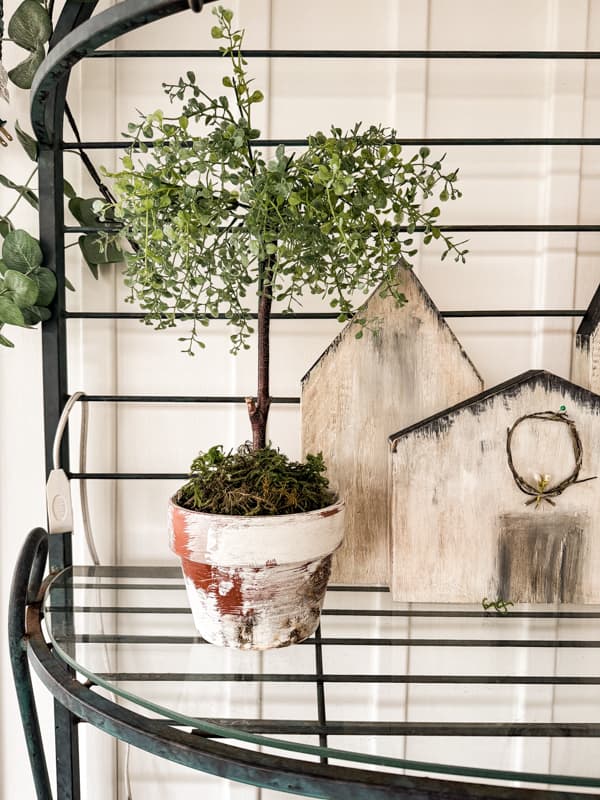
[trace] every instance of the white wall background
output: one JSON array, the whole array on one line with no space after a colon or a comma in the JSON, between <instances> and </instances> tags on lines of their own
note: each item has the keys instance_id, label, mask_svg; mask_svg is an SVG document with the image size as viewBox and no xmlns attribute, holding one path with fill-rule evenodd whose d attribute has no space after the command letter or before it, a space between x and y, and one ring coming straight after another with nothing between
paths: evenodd
<instances>
[{"instance_id":1,"label":"white wall background","mask_svg":"<svg viewBox=\"0 0 600 800\"><path fill-rule=\"evenodd\" d=\"M334 123L344 128L359 120L393 125L405 136L593 136L599 121L600 64L596 61L278 61L256 60L250 66L267 99L256 119L265 136L299 136ZM600 0L431 0L416 5L405 0L382 0L367 7L356 0L305 0L301 7L286 0L237 0L232 6L239 24L247 29L247 47L600 50ZM433 247L418 258L416 269L440 309L586 307L600 278L599 234L481 234L471 234L468 265L441 264ZM599 163L597 148L449 147L447 162L460 167L464 199L443 208L445 223L597 223ZM178 353L177 332L152 333L137 322L71 322L70 389L91 393L244 394L254 391L253 353L232 359L222 325L216 323L206 335L208 349L194 360ZM0 352L0 585L4 615L12 566L24 533L44 520L40 358L39 332L15 331L16 350ZM197 451L221 440L228 448L248 436L244 410L219 407L148 407L92 407L89 470L184 471ZM85 139L117 138L138 108L149 111L164 104L159 85L192 68L210 89L220 86L221 66L218 61L87 60L74 71L69 98ZM569 377L574 324L562 319L450 321L489 386L531 367L542 367ZM100 482L90 485L94 528L103 562L171 564L163 528L165 500L174 484L130 482L120 486ZM276 794L222 783L134 751L130 768L135 798L195 797L200 789L205 797L272 800ZM276 395L297 395L300 378L337 331L334 323L276 323L272 391ZM1 662L0 784L4 800L34 797L16 712L4 637ZM123 797L123 752L94 731L83 733L85 797L91 800ZM118 47L211 47L209 6L201 15L182 14L128 36ZM70 310L128 310L119 276L112 267L103 268L97 283L69 250L69 274L78 291L68 299ZM292 455L299 455L298 408L273 408L270 437ZM0 154L0 171L22 179L30 167L16 144ZM75 155L67 156L67 174L84 194L94 192ZM26 122L25 98L14 90L14 100L5 116ZM539 764L575 755L554 753L546 740L539 740ZM116 154L104 151L93 153L95 162L114 167ZM506 767L518 767L524 754L515 748L506 752ZM47 698L42 697L45 729L50 743L52 730ZM74 543L79 562L87 559L79 531ZM406 754L421 757L432 743L425 741ZM0 212L11 203L9 192L0 189ZM11 67L17 55L7 46L5 60ZM22 225L33 225L30 214L22 211ZM12 0L5 7L7 19L16 3ZM555 712L568 716L564 702ZM106 778L114 773L114 791ZM311 301L306 310L321 308Z\"/></svg>"}]
</instances>

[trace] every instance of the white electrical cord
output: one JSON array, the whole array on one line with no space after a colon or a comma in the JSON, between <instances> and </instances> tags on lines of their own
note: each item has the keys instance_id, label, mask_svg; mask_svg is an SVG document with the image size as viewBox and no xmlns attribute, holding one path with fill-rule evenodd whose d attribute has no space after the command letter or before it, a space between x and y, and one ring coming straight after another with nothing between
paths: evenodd
<instances>
[{"instance_id":1,"label":"white electrical cord","mask_svg":"<svg viewBox=\"0 0 600 800\"><path fill-rule=\"evenodd\" d=\"M56 471L61 469L60 458L60 449L64 433L70 413L75 404L85 393L80 391L74 393L68 400L63 410L58 423L53 444L53 467Z\"/></svg>"},{"instance_id":2,"label":"white electrical cord","mask_svg":"<svg viewBox=\"0 0 600 800\"><path fill-rule=\"evenodd\" d=\"M73 514L70 485L68 478L60 463L60 452L63 437L70 413L75 403L79 400L83 393L78 391L67 402L60 417L54 439L52 452L53 468L50 472L46 485L46 494L48 521L48 531L50 535L61 533L68 533L73 531Z\"/></svg>"},{"instance_id":3,"label":"white electrical cord","mask_svg":"<svg viewBox=\"0 0 600 800\"><path fill-rule=\"evenodd\" d=\"M68 494L68 504L70 509L70 486L66 477L60 466L60 451L62 440L70 413L76 402L86 395L80 391L74 393L66 403L58 423L53 444L53 468L56 473L61 473L66 483L66 490ZM101 565L92 530L87 487L87 480L79 479L79 489L82 523L87 550L94 566ZM79 473L85 473L87 466L87 453L89 410L89 404L84 401L81 407L81 422L79 456ZM130 745L126 744L124 771L125 787L127 795L127 800L133 800L130 773ZM107 673L113 671L106 641L104 644L104 656ZM104 617L100 613L100 625L101 635L105 638ZM112 693L113 702L118 703L117 696ZM49 502L49 517L52 517ZM98 605L102 606L99 598Z\"/></svg>"}]
</instances>

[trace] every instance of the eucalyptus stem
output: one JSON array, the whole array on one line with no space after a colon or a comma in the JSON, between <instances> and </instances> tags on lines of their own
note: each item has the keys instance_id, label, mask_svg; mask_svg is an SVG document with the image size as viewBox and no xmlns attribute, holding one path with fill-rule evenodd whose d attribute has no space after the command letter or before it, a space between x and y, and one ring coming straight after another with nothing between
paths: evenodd
<instances>
[{"instance_id":1,"label":"eucalyptus stem","mask_svg":"<svg viewBox=\"0 0 600 800\"><path fill-rule=\"evenodd\" d=\"M23 197L29 186L29 184L36 174L39 168L36 166L28 178L25 184L21 186L17 197L15 201L9 210L2 216L7 220L10 215L15 209L18 204Z\"/></svg>"}]
</instances>

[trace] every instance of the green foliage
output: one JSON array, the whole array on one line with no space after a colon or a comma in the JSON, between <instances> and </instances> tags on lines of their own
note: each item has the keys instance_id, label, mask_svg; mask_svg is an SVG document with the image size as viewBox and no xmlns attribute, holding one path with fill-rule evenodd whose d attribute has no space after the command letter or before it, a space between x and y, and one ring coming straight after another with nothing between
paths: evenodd
<instances>
[{"instance_id":1,"label":"green foliage","mask_svg":"<svg viewBox=\"0 0 600 800\"><path fill-rule=\"evenodd\" d=\"M29 53L25 59L15 67L8 72L8 76L15 85L22 89L30 89L36 72L43 61L45 56L45 49L39 45L33 52Z\"/></svg>"},{"instance_id":2,"label":"green foliage","mask_svg":"<svg viewBox=\"0 0 600 800\"><path fill-rule=\"evenodd\" d=\"M8 212L0 217L0 236L3 259L0 263L0 297L5 296L0 311L0 330L4 324L23 325L31 326L50 318L51 314L48 309L56 292L56 280L54 272L43 266L43 255L39 241L24 230L15 230L9 216L22 198L36 210L38 209L38 196L28 185L37 172L37 166L24 185L16 184L5 176L0 174L0 184L17 192L17 198ZM15 127L17 138L30 158L37 162L37 142L22 130L16 122ZM14 277L7 279L6 274L7 269L21 273L27 280L21 282L19 290L9 283L16 281ZM76 197L73 187L65 180L64 185L64 195L82 203L93 203L93 200L86 201ZM0 334L0 346L13 347L13 343L6 337ZM36 286L36 297L32 302L33 290L28 281L34 281ZM116 255L116 246L110 249L110 256ZM123 260L120 251L113 261ZM98 235L90 235L90 240L97 241ZM21 309L21 313L15 312L14 305ZM98 269L94 264L90 264L90 269ZM106 248L102 242L101 246L104 253ZM25 291L25 285L29 286L29 291ZM68 289L72 287L66 282Z\"/></svg>"},{"instance_id":3,"label":"green foliage","mask_svg":"<svg viewBox=\"0 0 600 800\"><path fill-rule=\"evenodd\" d=\"M118 243L107 239L100 233L89 233L79 237L78 243L83 256L94 277L98 279L98 264L119 263L124 261L124 255ZM105 202L100 198L93 198L85 199L75 196L69 200L69 209L78 222L83 226L92 227L102 227L103 221L99 212L93 209L98 203L101 207Z\"/></svg>"},{"instance_id":4,"label":"green foliage","mask_svg":"<svg viewBox=\"0 0 600 800\"><path fill-rule=\"evenodd\" d=\"M42 266L43 256L38 242L24 230L10 230L5 236L2 245L2 259L0 263L0 329L5 323L21 327L33 325L50 317L49 307L56 290L56 278L52 271ZM12 347L13 343L6 337L0 334L0 345Z\"/></svg>"},{"instance_id":5,"label":"green foliage","mask_svg":"<svg viewBox=\"0 0 600 800\"><path fill-rule=\"evenodd\" d=\"M27 186L18 184L15 183L4 175L0 174L0 185L18 192L20 197L23 199L37 211L39 207L39 202L37 194ZM7 217L1 217L7 226L11 224L7 218ZM3 228L0 232L2 236L7 235L3 232L6 228Z\"/></svg>"},{"instance_id":6,"label":"green foliage","mask_svg":"<svg viewBox=\"0 0 600 800\"><path fill-rule=\"evenodd\" d=\"M31 137L27 132L23 131L17 120L15 123L15 132L18 140L28 156L32 161L37 162L38 158L38 146L36 140Z\"/></svg>"},{"instance_id":7,"label":"green foliage","mask_svg":"<svg viewBox=\"0 0 600 800\"><path fill-rule=\"evenodd\" d=\"M35 73L45 56L45 50L44 46L48 41L52 32L52 23L47 9L36 0L25 0L18 7L8 23L8 35L14 43L28 51L28 57L7 73L14 84L23 89L30 89Z\"/></svg>"},{"instance_id":8,"label":"green foliage","mask_svg":"<svg viewBox=\"0 0 600 800\"><path fill-rule=\"evenodd\" d=\"M413 234L422 227L424 245L437 240L443 245L442 260L450 254L462 261L466 253L440 228L438 202L458 199L457 170L443 171L443 158L432 158L428 147L405 157L392 129L358 124L345 133L338 127L308 137L308 148L290 155L282 145L268 161L254 142L261 134L252 124L252 107L264 99L261 91L254 89L241 48L244 31L231 29L232 12L219 6L211 36L222 41L221 51L232 67L222 82L228 94L213 98L200 87L193 72L163 87L171 102L180 106L172 117L158 110L129 125L132 147L122 160L123 169L114 175L118 200L114 216L123 222L126 237L138 246L128 257L125 281L130 290L129 301L139 301L148 322L159 328L174 326L177 313L193 319L193 328L186 340L188 353L201 343L200 328L214 315L226 314L234 330L231 336L232 353L247 347L252 330L250 294L258 294L282 302L284 311L292 311L305 290L325 298L345 322L356 313L355 297L381 283L400 305L404 301L397 266L408 267L418 248ZM360 327L367 323L359 315L354 317ZM142 142L145 138L154 141L151 149Z\"/></svg>"},{"instance_id":9,"label":"green foliage","mask_svg":"<svg viewBox=\"0 0 600 800\"><path fill-rule=\"evenodd\" d=\"M0 330L4 324L29 326L51 318L49 307L56 291L56 281L54 273L42 266L43 258L39 241L22 230L16 231L11 220L11 214L22 199L38 211L38 195L29 185L37 173L37 165L25 184L21 185L0 173L0 184L18 194L9 211L0 215L0 240L4 239L3 252L4 263L0 262ZM45 47L52 34L52 20L47 6L37 0L25 0L18 7L9 21L7 32L12 42L27 51L27 57L7 73L0 63L0 82L8 76L17 87L27 90L31 88L34 75L45 56ZM123 261L121 249L113 245L107 246L97 233L80 236L79 244L83 255L93 275L97 278L98 264ZM76 219L83 225L97 227L100 223L98 215L93 213L91 208L95 200L78 198L72 186L65 180L63 190ZM14 127L16 138L29 158L38 163L38 145L34 138L21 128L17 120ZM12 347L13 343L0 333L0 346ZM1 94L8 101L8 92ZM72 288L66 280L66 288Z\"/></svg>"},{"instance_id":10,"label":"green foliage","mask_svg":"<svg viewBox=\"0 0 600 800\"><path fill-rule=\"evenodd\" d=\"M2 248L2 259L9 268L25 273L38 267L42 264L43 257L39 242L23 230L17 230L11 232L5 237Z\"/></svg>"},{"instance_id":11,"label":"green foliage","mask_svg":"<svg viewBox=\"0 0 600 800\"><path fill-rule=\"evenodd\" d=\"M191 465L192 479L178 491L176 499L180 506L202 512L246 516L291 514L309 511L325 507L335 500L328 487L322 455L307 455L306 463L292 462L277 450L270 447L254 450L247 443L235 451L224 453L222 446L215 446L197 457Z\"/></svg>"},{"instance_id":12,"label":"green foliage","mask_svg":"<svg viewBox=\"0 0 600 800\"><path fill-rule=\"evenodd\" d=\"M34 51L37 46L45 44L49 40L52 30L52 26L48 12L45 7L35 0L25 0L18 7L8 23L8 35L14 43L29 51Z\"/></svg>"},{"instance_id":13,"label":"green foliage","mask_svg":"<svg viewBox=\"0 0 600 800\"><path fill-rule=\"evenodd\" d=\"M482 605L483 609L487 611L492 608L499 614L508 614L509 610L514 604L512 601L507 601L500 598L493 600L489 600L486 596L482 600Z\"/></svg>"}]
</instances>

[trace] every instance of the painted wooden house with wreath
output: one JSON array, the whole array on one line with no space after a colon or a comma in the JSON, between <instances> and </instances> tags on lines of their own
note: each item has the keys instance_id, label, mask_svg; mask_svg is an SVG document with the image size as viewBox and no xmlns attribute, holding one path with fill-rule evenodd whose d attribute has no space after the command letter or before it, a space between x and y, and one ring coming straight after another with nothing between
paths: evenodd
<instances>
[{"instance_id":1,"label":"painted wooden house with wreath","mask_svg":"<svg viewBox=\"0 0 600 800\"><path fill-rule=\"evenodd\" d=\"M367 332L359 342L356 338L356 326L349 322L302 380L302 432L304 452L323 451L331 483L346 500L346 527L344 543L334 558L332 581L350 584L388 584L390 575L389 554L389 456L387 440L390 432L411 424L481 390L483 385L481 377L414 273L402 270L402 290L407 299L405 307L399 308L392 297L382 298L380 288L373 293L360 312L378 332Z\"/></svg>"},{"instance_id":2,"label":"painted wooden house with wreath","mask_svg":"<svg viewBox=\"0 0 600 800\"><path fill-rule=\"evenodd\" d=\"M391 483L392 593L397 601L476 603L499 598L513 602L600 602L600 479L600 396L546 371L529 371L391 435Z\"/></svg>"}]
</instances>

